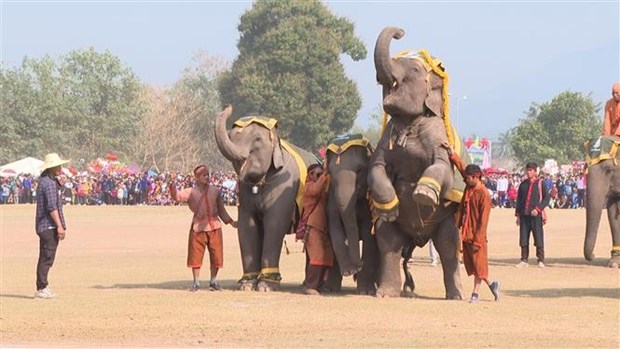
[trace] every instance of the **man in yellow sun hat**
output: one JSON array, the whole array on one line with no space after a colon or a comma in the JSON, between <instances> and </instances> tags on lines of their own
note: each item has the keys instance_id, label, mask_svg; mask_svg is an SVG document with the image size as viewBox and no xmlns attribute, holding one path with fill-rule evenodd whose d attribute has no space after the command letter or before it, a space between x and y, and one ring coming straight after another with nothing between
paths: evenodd
<instances>
[{"instance_id":1,"label":"man in yellow sun hat","mask_svg":"<svg viewBox=\"0 0 620 349\"><path fill-rule=\"evenodd\" d=\"M62 165L67 163L71 160L64 160L56 153L50 153L45 156L45 161L40 167L43 171L38 181L36 200L36 209L35 224L36 232L39 237L39 255L36 273L36 291L33 298L46 299L54 298L56 296L49 287L48 278L48 273L54 262L59 242L65 238L66 232L66 225L63 213L63 206L60 195L60 191L62 186L57 177L61 175Z\"/></svg>"}]
</instances>

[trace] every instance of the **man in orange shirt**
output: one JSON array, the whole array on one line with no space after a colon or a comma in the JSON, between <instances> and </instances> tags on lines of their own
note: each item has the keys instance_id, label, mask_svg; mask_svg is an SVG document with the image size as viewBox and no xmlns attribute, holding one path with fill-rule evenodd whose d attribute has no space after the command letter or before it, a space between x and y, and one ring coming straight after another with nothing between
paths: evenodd
<instances>
[{"instance_id":1,"label":"man in orange shirt","mask_svg":"<svg viewBox=\"0 0 620 349\"><path fill-rule=\"evenodd\" d=\"M612 87L612 98L607 101L605 105L604 126L602 134L604 136L620 136L620 83L615 83Z\"/></svg>"},{"instance_id":2,"label":"man in orange shirt","mask_svg":"<svg viewBox=\"0 0 620 349\"><path fill-rule=\"evenodd\" d=\"M209 184L209 171L205 165L199 165L194 170L196 185L192 188L187 188L177 193L175 182L170 184L170 193L173 200L179 202L187 202L190 209L194 214L189 234L187 266L192 269L193 277L193 284L189 291L194 292L200 290L200 270L204 257L205 247L209 249L211 275L210 290L217 290L221 289L216 279L219 269L223 267L223 248L222 233L220 217L224 223L237 227L237 222L232 219L227 212L220 197L218 188Z\"/></svg>"},{"instance_id":3,"label":"man in orange shirt","mask_svg":"<svg viewBox=\"0 0 620 349\"><path fill-rule=\"evenodd\" d=\"M487 229L491 206L491 199L486 187L481 181L482 171L478 165L472 164L466 166L457 154L449 146L443 145L448 151L450 161L460 172L466 184L462 199L457 212L457 226L460 228L463 248L463 261L468 275L474 275L474 288L469 302L474 304L478 302L480 286L483 280L490 289L496 302L500 300L500 285L498 281L489 282L488 258Z\"/></svg>"}]
</instances>

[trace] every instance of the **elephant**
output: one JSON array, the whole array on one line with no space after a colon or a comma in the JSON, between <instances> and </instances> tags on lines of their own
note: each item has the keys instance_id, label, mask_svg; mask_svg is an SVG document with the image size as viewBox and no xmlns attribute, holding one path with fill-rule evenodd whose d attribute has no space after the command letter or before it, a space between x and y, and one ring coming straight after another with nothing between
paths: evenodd
<instances>
[{"instance_id":1,"label":"elephant","mask_svg":"<svg viewBox=\"0 0 620 349\"><path fill-rule=\"evenodd\" d=\"M620 163L620 150L620 137L612 136L604 136L591 139L585 145L587 154L586 221L586 228L584 246L584 255L586 260L592 261L594 257L593 251L600 223L603 208L606 208L612 237L612 244L611 256L607 267L620 268Z\"/></svg>"},{"instance_id":2,"label":"elephant","mask_svg":"<svg viewBox=\"0 0 620 349\"><path fill-rule=\"evenodd\" d=\"M338 267L333 268L327 283L329 288L339 290L342 276L355 275L358 294L375 295L378 269L378 249L375 236L371 234L373 224L368 199L367 174L370 157L373 150L368 140L360 134L354 134L336 137L329 142L326 153L326 165L330 178L327 206L328 227ZM361 257L359 244L362 240L362 252ZM335 278L335 282L329 281Z\"/></svg>"},{"instance_id":3,"label":"elephant","mask_svg":"<svg viewBox=\"0 0 620 349\"><path fill-rule=\"evenodd\" d=\"M455 220L455 212L463 194L454 186L454 169L450 163L446 146L450 141L449 134L454 139L456 133L443 118L447 108L448 96L444 79L447 75L440 62L423 51L415 53L407 51L394 58L390 58L390 42L392 38L399 39L405 35L401 28L387 27L382 30L375 45L374 58L377 82L382 86L384 112L391 116L370 162L368 181L374 211L380 218L376 225L376 234L380 257L379 286L376 297L394 297L400 295L401 276L398 264L404 249L412 244L422 247L432 238L441 260L446 299L463 299L458 258L460 239ZM454 145L456 151L463 154L460 141Z\"/></svg>"},{"instance_id":4,"label":"elephant","mask_svg":"<svg viewBox=\"0 0 620 349\"><path fill-rule=\"evenodd\" d=\"M296 147L279 138L276 119L261 117L247 117L237 120L229 133L226 128L226 122L232 113L232 106L228 105L216 118L214 131L217 145L223 156L231 162L238 177L239 203L238 236L242 260L243 276L239 281L241 290L256 290L265 292L279 290L281 278L279 267L281 251L285 234L291 232L293 225L298 218L306 175L306 169L309 164L319 162L315 156Z\"/></svg>"}]
</instances>

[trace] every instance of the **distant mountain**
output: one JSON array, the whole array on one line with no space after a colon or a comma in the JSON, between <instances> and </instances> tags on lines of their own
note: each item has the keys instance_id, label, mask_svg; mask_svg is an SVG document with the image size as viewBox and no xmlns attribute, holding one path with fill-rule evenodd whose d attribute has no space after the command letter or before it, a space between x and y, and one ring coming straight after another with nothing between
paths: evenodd
<instances>
[{"instance_id":1,"label":"distant mountain","mask_svg":"<svg viewBox=\"0 0 620 349\"><path fill-rule=\"evenodd\" d=\"M465 109L461 104L459 127L460 135L467 136L473 134L489 137L493 139L510 128L515 127L533 102L540 103L547 102L562 92L568 90L585 94L591 93L595 102L601 103L601 110L606 100L610 98L611 85L615 82L620 81L620 39L601 47L589 50L575 51L556 60L539 70L522 75L519 79L492 88L483 96L470 95ZM523 59L536 59L535 53Z\"/></svg>"}]
</instances>

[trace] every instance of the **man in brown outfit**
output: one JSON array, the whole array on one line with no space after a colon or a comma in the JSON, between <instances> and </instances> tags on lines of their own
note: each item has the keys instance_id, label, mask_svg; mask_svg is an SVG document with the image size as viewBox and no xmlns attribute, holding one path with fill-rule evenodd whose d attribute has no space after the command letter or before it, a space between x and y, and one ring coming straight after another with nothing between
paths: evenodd
<instances>
[{"instance_id":1,"label":"man in brown outfit","mask_svg":"<svg viewBox=\"0 0 620 349\"><path fill-rule=\"evenodd\" d=\"M314 164L308 167L308 175L304 190L304 201L303 215L307 217L307 224L306 234L304 241L307 261L306 276L304 284L306 288L305 293L311 295L318 295L321 288L324 284L329 269L333 264L334 257L331 242L327 228L326 206L327 196L327 187L329 180L329 175L323 175L323 168L318 164Z\"/></svg>"},{"instance_id":2,"label":"man in brown outfit","mask_svg":"<svg viewBox=\"0 0 620 349\"><path fill-rule=\"evenodd\" d=\"M172 199L178 202L187 202L190 210L194 213L188 239L188 252L187 267L192 268L193 278L193 284L189 291L194 292L200 290L200 270L204 257L205 247L209 249L211 275L210 290L221 290L219 284L216 279L219 269L223 267L223 252L222 233L220 217L224 223L237 227L237 222L232 219L227 212L220 197L218 188L209 184L209 171L205 165L199 165L194 170L196 185L192 188L187 188L177 193L176 183L171 183L170 192Z\"/></svg>"},{"instance_id":3,"label":"man in brown outfit","mask_svg":"<svg viewBox=\"0 0 620 349\"><path fill-rule=\"evenodd\" d=\"M497 302L500 296L499 291L500 286L498 281L489 282L488 273L487 228L491 205L491 200L486 187L481 181L482 171L478 165L472 164L465 166L461 159L456 153L449 149L450 160L456 167L464 178L466 185L462 200L457 212L457 224L461 231L463 251L463 261L468 275L474 275L474 287L470 303L478 303L479 291L482 280L488 285Z\"/></svg>"},{"instance_id":4,"label":"man in brown outfit","mask_svg":"<svg viewBox=\"0 0 620 349\"><path fill-rule=\"evenodd\" d=\"M604 136L620 136L620 83L616 83L612 85L612 98L607 101L605 105L604 112L604 126L602 134Z\"/></svg>"}]
</instances>

